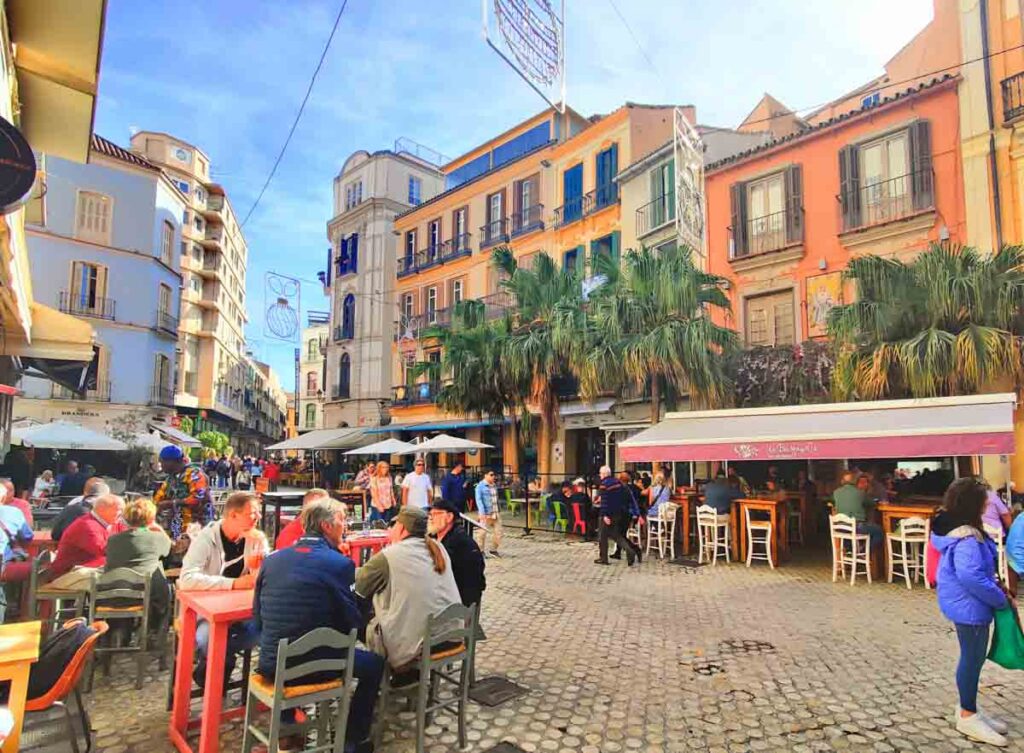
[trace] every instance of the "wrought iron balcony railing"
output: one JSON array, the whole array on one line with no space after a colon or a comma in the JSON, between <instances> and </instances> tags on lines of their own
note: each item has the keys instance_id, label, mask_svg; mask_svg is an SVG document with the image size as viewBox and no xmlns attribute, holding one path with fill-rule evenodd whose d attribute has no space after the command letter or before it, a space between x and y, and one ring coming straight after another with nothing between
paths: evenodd
<instances>
[{"instance_id":1,"label":"wrought iron balcony railing","mask_svg":"<svg viewBox=\"0 0 1024 753\"><path fill-rule=\"evenodd\" d=\"M489 222L481 227L481 241L480 245L481 249L487 248L509 240L508 229L508 218L503 218Z\"/></svg>"},{"instance_id":2,"label":"wrought iron balcony railing","mask_svg":"<svg viewBox=\"0 0 1024 753\"><path fill-rule=\"evenodd\" d=\"M1008 123L1024 115L1024 73L1019 73L1002 80L1001 85L1003 104L1004 123Z\"/></svg>"},{"instance_id":3,"label":"wrought iron balcony railing","mask_svg":"<svg viewBox=\"0 0 1024 753\"><path fill-rule=\"evenodd\" d=\"M470 234L461 234L443 243L441 247L440 258L441 263L468 256L472 254Z\"/></svg>"},{"instance_id":4,"label":"wrought iron balcony railing","mask_svg":"<svg viewBox=\"0 0 1024 753\"><path fill-rule=\"evenodd\" d=\"M56 400L74 400L107 402L111 401L111 381L101 381L97 383L95 388L88 390L82 394L77 393L67 388L57 384L51 384L51 391L50 398Z\"/></svg>"},{"instance_id":5,"label":"wrought iron balcony railing","mask_svg":"<svg viewBox=\"0 0 1024 753\"><path fill-rule=\"evenodd\" d=\"M555 209L553 223L556 228L561 227L582 219L583 213L584 197L582 196L568 198L563 205Z\"/></svg>"},{"instance_id":6,"label":"wrought iron balcony railing","mask_svg":"<svg viewBox=\"0 0 1024 753\"><path fill-rule=\"evenodd\" d=\"M157 329L170 333L176 334L178 330L179 322L177 317L164 310L158 310L156 313L156 325Z\"/></svg>"},{"instance_id":7,"label":"wrought iron balcony railing","mask_svg":"<svg viewBox=\"0 0 1024 753\"><path fill-rule=\"evenodd\" d=\"M349 399L351 391L350 384L340 383L342 384L334 384L332 391L332 398L336 400L341 399Z\"/></svg>"},{"instance_id":8,"label":"wrought iron balcony railing","mask_svg":"<svg viewBox=\"0 0 1024 753\"><path fill-rule=\"evenodd\" d=\"M605 185L599 186L594 190L586 194L583 198L583 207L584 215L589 215L603 209L616 203L619 199L618 186L615 182Z\"/></svg>"},{"instance_id":9,"label":"wrought iron balcony railing","mask_svg":"<svg viewBox=\"0 0 1024 753\"><path fill-rule=\"evenodd\" d=\"M742 234L737 234L735 228L731 228L733 244L730 258L738 259L779 250L803 241L803 208L793 210L789 209L750 219L745 222Z\"/></svg>"},{"instance_id":10,"label":"wrought iron balcony railing","mask_svg":"<svg viewBox=\"0 0 1024 753\"><path fill-rule=\"evenodd\" d=\"M116 320L116 300L109 298L84 295L70 291L64 290L59 293L59 308L61 312L78 316L112 320Z\"/></svg>"},{"instance_id":11,"label":"wrought iron balcony railing","mask_svg":"<svg viewBox=\"0 0 1024 753\"><path fill-rule=\"evenodd\" d=\"M675 195L673 191L657 197L636 210L636 233L638 237L642 236L674 221L675 217Z\"/></svg>"},{"instance_id":12,"label":"wrought iron balcony railing","mask_svg":"<svg viewBox=\"0 0 1024 753\"><path fill-rule=\"evenodd\" d=\"M423 382L414 384L396 386L392 388L392 405L403 406L426 404L435 402L441 385L436 382Z\"/></svg>"},{"instance_id":13,"label":"wrought iron balcony railing","mask_svg":"<svg viewBox=\"0 0 1024 753\"><path fill-rule=\"evenodd\" d=\"M149 403L152 405L169 406L174 406L174 393L172 388L164 384L156 384L151 387Z\"/></svg>"},{"instance_id":14,"label":"wrought iron balcony railing","mask_svg":"<svg viewBox=\"0 0 1024 753\"><path fill-rule=\"evenodd\" d=\"M901 219L935 207L935 190L933 170L930 165L922 169L886 180L862 184L846 190L838 196L843 232L886 223Z\"/></svg>"},{"instance_id":15,"label":"wrought iron balcony railing","mask_svg":"<svg viewBox=\"0 0 1024 753\"><path fill-rule=\"evenodd\" d=\"M543 204L535 204L525 208L512 214L512 237L513 237L544 229L543 216Z\"/></svg>"},{"instance_id":16,"label":"wrought iron balcony railing","mask_svg":"<svg viewBox=\"0 0 1024 753\"><path fill-rule=\"evenodd\" d=\"M354 329L351 325L347 327L343 325L341 326L335 326L333 330L333 338L335 342L337 342L354 339Z\"/></svg>"}]
</instances>

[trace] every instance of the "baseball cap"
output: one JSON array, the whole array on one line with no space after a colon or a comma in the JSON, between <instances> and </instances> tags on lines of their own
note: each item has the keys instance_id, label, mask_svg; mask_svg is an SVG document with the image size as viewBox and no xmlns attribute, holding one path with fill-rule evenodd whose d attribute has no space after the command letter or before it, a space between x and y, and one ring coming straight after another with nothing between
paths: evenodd
<instances>
[{"instance_id":1,"label":"baseball cap","mask_svg":"<svg viewBox=\"0 0 1024 753\"><path fill-rule=\"evenodd\" d=\"M167 445L159 452L159 460L175 460L177 461L184 460L184 452L177 445Z\"/></svg>"},{"instance_id":2,"label":"baseball cap","mask_svg":"<svg viewBox=\"0 0 1024 753\"><path fill-rule=\"evenodd\" d=\"M456 506L450 501L441 499L436 501L428 508L428 512L434 510L442 510L453 514L457 516L460 512Z\"/></svg>"},{"instance_id":3,"label":"baseball cap","mask_svg":"<svg viewBox=\"0 0 1024 753\"><path fill-rule=\"evenodd\" d=\"M422 508L410 505L406 505L400 509L399 513L393 519L393 523L401 523L411 536L418 537L425 537L428 529L428 520L426 511Z\"/></svg>"}]
</instances>

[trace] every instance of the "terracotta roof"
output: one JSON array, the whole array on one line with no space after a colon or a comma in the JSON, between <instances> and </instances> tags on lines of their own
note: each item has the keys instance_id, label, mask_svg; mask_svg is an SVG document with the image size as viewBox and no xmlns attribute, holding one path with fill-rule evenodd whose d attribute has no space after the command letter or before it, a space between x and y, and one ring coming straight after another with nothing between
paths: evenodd
<instances>
[{"instance_id":1,"label":"terracotta roof","mask_svg":"<svg viewBox=\"0 0 1024 753\"><path fill-rule=\"evenodd\" d=\"M706 165L705 170L712 171L729 164L742 161L749 157L837 125L868 111L882 108L889 104L914 96L922 92L958 79L959 75L945 74L892 94L881 99L877 103L866 105L800 130L790 135L769 141L762 145L735 154L729 157Z\"/></svg>"},{"instance_id":2,"label":"terracotta roof","mask_svg":"<svg viewBox=\"0 0 1024 753\"><path fill-rule=\"evenodd\" d=\"M91 149L94 151L104 155L142 168L159 171L159 167L142 157L121 147L106 139L94 133L91 138Z\"/></svg>"}]
</instances>

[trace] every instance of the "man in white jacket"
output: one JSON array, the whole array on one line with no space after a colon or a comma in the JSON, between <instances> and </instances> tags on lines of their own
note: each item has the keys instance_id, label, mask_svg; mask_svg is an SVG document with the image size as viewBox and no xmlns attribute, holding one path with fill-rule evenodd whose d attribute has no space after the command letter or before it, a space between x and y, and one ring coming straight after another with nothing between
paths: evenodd
<instances>
[{"instance_id":1,"label":"man in white jacket","mask_svg":"<svg viewBox=\"0 0 1024 753\"><path fill-rule=\"evenodd\" d=\"M248 492L234 492L225 501L222 519L209 524L192 537L189 548L185 555L178 584L179 590L224 590L253 589L260 560L268 551L267 539L256 527L260 517L259 499L255 494ZM255 646L258 640L258 633L253 621L236 622L230 627L225 665L225 688L240 653ZM200 688L205 687L206 673L206 655L209 639L209 627L205 620L200 620L197 626L196 641L196 665L192 677Z\"/></svg>"}]
</instances>

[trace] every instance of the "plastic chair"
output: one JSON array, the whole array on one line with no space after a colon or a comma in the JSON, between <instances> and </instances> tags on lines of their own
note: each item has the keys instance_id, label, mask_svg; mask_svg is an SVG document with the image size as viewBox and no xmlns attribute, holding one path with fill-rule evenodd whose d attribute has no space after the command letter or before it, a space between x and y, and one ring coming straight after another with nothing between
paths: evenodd
<instances>
[{"instance_id":1,"label":"plastic chair","mask_svg":"<svg viewBox=\"0 0 1024 753\"><path fill-rule=\"evenodd\" d=\"M1002 526L994 527L986 524L983 526L985 532L996 544L998 555L997 572L999 577L1005 585L1008 583L1008 569L1005 545L1005 535Z\"/></svg>"},{"instance_id":2,"label":"plastic chair","mask_svg":"<svg viewBox=\"0 0 1024 753\"><path fill-rule=\"evenodd\" d=\"M142 689L146 663L149 653L147 646L149 639L152 573L143 573L123 566L103 573L94 581L89 604L89 621L126 621L129 628L135 627L134 636L126 646L97 646L95 652L97 656L104 655L108 657L116 653L136 653L137 668L136 689ZM95 661L90 671L87 687L91 691L95 670ZM159 651L165 654L167 645L166 635L162 635ZM106 667L109 675L109 658Z\"/></svg>"},{"instance_id":3,"label":"plastic chair","mask_svg":"<svg viewBox=\"0 0 1024 753\"><path fill-rule=\"evenodd\" d=\"M772 556L772 542L773 530L770 521L752 520L750 513L750 508L744 507L747 538L747 547L746 566L749 568L753 560L767 561L771 568L774 569L774 564ZM756 550L758 545L763 546L763 554L758 554Z\"/></svg>"},{"instance_id":4,"label":"plastic chair","mask_svg":"<svg viewBox=\"0 0 1024 753\"><path fill-rule=\"evenodd\" d=\"M72 619L82 617L89 591L84 589L76 590L53 588L46 583L46 576L53 560L53 553L45 550L35 557L29 577L27 604L33 619L40 619L40 603L51 603L54 611L43 622L44 633L48 633L51 628L61 623L62 619ZM69 601L71 606L64 606Z\"/></svg>"},{"instance_id":5,"label":"plastic chair","mask_svg":"<svg viewBox=\"0 0 1024 753\"><path fill-rule=\"evenodd\" d=\"M675 524L678 507L675 503L665 502L658 508L656 516L647 520L647 533L646 554L650 553L652 542L656 543L660 559L664 557L666 546L669 550L671 559L675 559L674 538Z\"/></svg>"},{"instance_id":6,"label":"plastic chair","mask_svg":"<svg viewBox=\"0 0 1024 753\"><path fill-rule=\"evenodd\" d=\"M303 733L314 726L317 731L316 746L303 749L308 753L314 751L342 751L345 743L345 733L354 686L352 679L356 640L355 629L346 634L321 626L295 640L281 639L278 644L274 679L270 680L255 672L249 678L244 726L243 751L249 753L257 741L268 747L268 753L277 753L281 734ZM280 712L303 706L316 706L316 713L305 721L293 724L282 725ZM338 673L337 679L302 685L285 685L289 681L301 678L314 672ZM343 652L343 657L313 659L288 666L289 659L295 660L317 650L325 648ZM255 717L261 703L270 708L269 729L266 733L255 724ZM332 718L329 706L336 701L337 706ZM327 729L333 727L333 742Z\"/></svg>"},{"instance_id":7,"label":"plastic chair","mask_svg":"<svg viewBox=\"0 0 1024 753\"><path fill-rule=\"evenodd\" d=\"M930 523L926 518L912 517L900 521L898 532L886 532L886 543L889 553L888 582L892 583L898 567L909 591L912 587L912 582L920 580L925 572L925 563L924 559L930 532Z\"/></svg>"},{"instance_id":8,"label":"plastic chair","mask_svg":"<svg viewBox=\"0 0 1024 753\"><path fill-rule=\"evenodd\" d=\"M542 494L538 501L538 505L534 512L533 527L538 528L542 527L542 521L549 518L550 514L547 510L547 504L551 494Z\"/></svg>"},{"instance_id":9,"label":"plastic chair","mask_svg":"<svg viewBox=\"0 0 1024 753\"><path fill-rule=\"evenodd\" d=\"M850 584L854 585L857 574L866 574L868 584L871 584L870 548L870 538L868 534L857 534L857 520L851 516L839 514L829 516L830 534L833 556L833 582L836 582L838 576L846 577L846 566L850 566ZM861 565L865 566L862 571L857 568ZM847 559L847 548L849 548L849 559Z\"/></svg>"},{"instance_id":10,"label":"plastic chair","mask_svg":"<svg viewBox=\"0 0 1024 753\"><path fill-rule=\"evenodd\" d=\"M97 642L108 630L107 623L100 621L91 623L90 627L95 630L78 649L56 683L42 697L27 699L25 707L26 713L47 711L57 705L64 709L67 732L73 753L79 753L78 734L75 728L67 699L72 693L78 707L79 719L86 741L86 753L90 753L92 746L91 726L87 712L82 700L79 684L87 662L93 654ZM77 622L85 623L85 619L80 617L64 623L64 627L69 627Z\"/></svg>"},{"instance_id":11,"label":"plastic chair","mask_svg":"<svg viewBox=\"0 0 1024 753\"><path fill-rule=\"evenodd\" d=\"M568 521L565 514L564 504L559 501L553 502L554 512L554 519L552 525L554 530L560 530L565 533L567 530Z\"/></svg>"},{"instance_id":12,"label":"plastic chair","mask_svg":"<svg viewBox=\"0 0 1024 753\"><path fill-rule=\"evenodd\" d=\"M415 692L417 733L416 752L423 753L425 748L425 730L433 713L441 709L457 707L458 735L459 748L466 748L466 713L471 674L475 655L477 605L467 607L454 603L439 614L428 619L420 658L401 668L393 669L387 666L382 680L374 739L374 749L380 749L384 723L388 718L388 703L393 695L412 697ZM419 668L419 679L414 683L395 688L391 685L392 675ZM437 692L442 681L458 689L458 693L446 701L436 701ZM455 671L450 670L457 662L460 667Z\"/></svg>"},{"instance_id":13,"label":"plastic chair","mask_svg":"<svg viewBox=\"0 0 1024 753\"><path fill-rule=\"evenodd\" d=\"M506 488L504 491L507 509L511 515L517 515L520 505L519 501L513 499L511 490Z\"/></svg>"},{"instance_id":14,"label":"plastic chair","mask_svg":"<svg viewBox=\"0 0 1024 753\"><path fill-rule=\"evenodd\" d=\"M581 508L581 504L577 502L572 503L573 516L574 516L572 533L576 533L578 528L585 537L587 532L585 518Z\"/></svg>"},{"instance_id":15,"label":"plastic chair","mask_svg":"<svg viewBox=\"0 0 1024 753\"><path fill-rule=\"evenodd\" d=\"M698 562L710 562L715 566L720 551L724 553L726 563L731 561L730 537L731 520L729 514L719 514L715 508L705 504L697 507L696 514L699 548ZM720 530L725 533L720 535Z\"/></svg>"}]
</instances>

